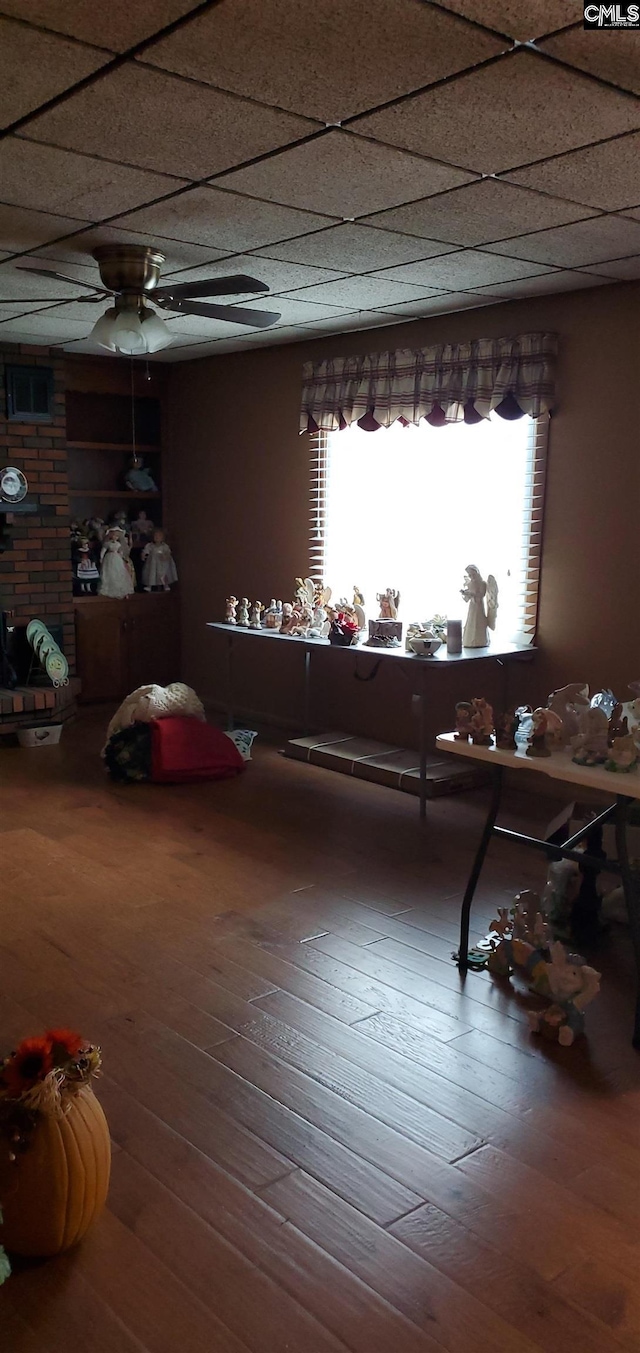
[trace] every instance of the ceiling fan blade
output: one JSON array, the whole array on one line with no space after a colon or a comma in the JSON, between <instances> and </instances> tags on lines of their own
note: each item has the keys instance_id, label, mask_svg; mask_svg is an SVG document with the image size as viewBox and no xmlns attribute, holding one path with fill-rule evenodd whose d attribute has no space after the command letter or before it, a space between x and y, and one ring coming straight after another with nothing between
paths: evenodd
<instances>
[{"instance_id":1,"label":"ceiling fan blade","mask_svg":"<svg viewBox=\"0 0 640 1353\"><path fill-rule=\"evenodd\" d=\"M16 264L16 269L22 271L64 282L93 291L93 292L100 291L103 296L111 294L99 285L90 284L46 268L36 267L29 267L22 265Z\"/></svg>"},{"instance_id":2,"label":"ceiling fan blade","mask_svg":"<svg viewBox=\"0 0 640 1353\"><path fill-rule=\"evenodd\" d=\"M151 300L163 300L176 297L185 298L203 296L230 296L236 294L250 294L269 291L268 285L247 275L233 275L201 281L168 284L153 291Z\"/></svg>"},{"instance_id":3,"label":"ceiling fan blade","mask_svg":"<svg viewBox=\"0 0 640 1353\"><path fill-rule=\"evenodd\" d=\"M280 319L280 313L230 306L222 306L214 304L200 304L185 300L175 300L171 302L165 301L159 302L161 308L184 314L190 314L217 319L254 328L266 328Z\"/></svg>"},{"instance_id":4,"label":"ceiling fan blade","mask_svg":"<svg viewBox=\"0 0 640 1353\"><path fill-rule=\"evenodd\" d=\"M9 305L19 307L31 305L53 309L73 303L95 304L102 303L111 295L107 292L102 292L97 295L61 297L16 297L0 299L0 305Z\"/></svg>"}]
</instances>

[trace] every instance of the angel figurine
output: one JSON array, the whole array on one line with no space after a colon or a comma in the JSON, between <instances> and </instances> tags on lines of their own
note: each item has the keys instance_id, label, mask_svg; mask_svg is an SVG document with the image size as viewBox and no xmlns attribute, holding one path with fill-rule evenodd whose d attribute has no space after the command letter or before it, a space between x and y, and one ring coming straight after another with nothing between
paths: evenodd
<instances>
[{"instance_id":1,"label":"angel figurine","mask_svg":"<svg viewBox=\"0 0 640 1353\"><path fill-rule=\"evenodd\" d=\"M384 593L377 594L377 600L380 606L379 620L396 620L397 618L400 601L400 593L391 588L387 588Z\"/></svg>"},{"instance_id":2,"label":"angel figurine","mask_svg":"<svg viewBox=\"0 0 640 1353\"><path fill-rule=\"evenodd\" d=\"M263 603L257 601L252 603L250 608L249 627L254 629L258 629L262 628L262 613L265 609Z\"/></svg>"},{"instance_id":3,"label":"angel figurine","mask_svg":"<svg viewBox=\"0 0 640 1353\"><path fill-rule=\"evenodd\" d=\"M463 634L463 648L484 648L488 646L488 629L495 630L498 605L498 587L495 577L489 573L486 583L481 576L479 569L474 565L470 565L466 568L461 597L470 604Z\"/></svg>"},{"instance_id":4,"label":"angel figurine","mask_svg":"<svg viewBox=\"0 0 640 1353\"><path fill-rule=\"evenodd\" d=\"M237 623L236 613L238 604L238 600L233 594L226 598L225 607L225 624L236 625Z\"/></svg>"}]
</instances>

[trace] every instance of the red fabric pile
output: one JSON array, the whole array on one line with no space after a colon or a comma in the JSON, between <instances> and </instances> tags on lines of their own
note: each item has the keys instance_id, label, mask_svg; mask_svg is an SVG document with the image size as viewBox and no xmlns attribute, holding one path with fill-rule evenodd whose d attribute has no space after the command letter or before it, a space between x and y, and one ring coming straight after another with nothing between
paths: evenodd
<instances>
[{"instance_id":1,"label":"red fabric pile","mask_svg":"<svg viewBox=\"0 0 640 1353\"><path fill-rule=\"evenodd\" d=\"M233 742L220 729L191 717L169 717L150 721L151 737L151 780L160 783L178 783L232 777L245 769L245 763Z\"/></svg>"}]
</instances>

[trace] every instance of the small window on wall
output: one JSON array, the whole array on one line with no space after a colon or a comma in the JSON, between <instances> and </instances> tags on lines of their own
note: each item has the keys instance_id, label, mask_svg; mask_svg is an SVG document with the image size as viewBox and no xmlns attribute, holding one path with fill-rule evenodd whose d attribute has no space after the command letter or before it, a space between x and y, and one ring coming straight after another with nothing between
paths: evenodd
<instances>
[{"instance_id":1,"label":"small window on wall","mask_svg":"<svg viewBox=\"0 0 640 1353\"><path fill-rule=\"evenodd\" d=\"M53 415L53 371L49 368L24 366L6 366L7 416L10 421L37 422L51 422Z\"/></svg>"}]
</instances>

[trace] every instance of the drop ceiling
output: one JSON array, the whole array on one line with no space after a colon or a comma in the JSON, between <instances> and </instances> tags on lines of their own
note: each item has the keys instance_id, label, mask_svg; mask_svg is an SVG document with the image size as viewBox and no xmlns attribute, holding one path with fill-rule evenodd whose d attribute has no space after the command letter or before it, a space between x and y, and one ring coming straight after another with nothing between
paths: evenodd
<instances>
[{"instance_id":1,"label":"drop ceiling","mask_svg":"<svg viewBox=\"0 0 640 1353\"><path fill-rule=\"evenodd\" d=\"M90 253L100 243L154 244L167 255L162 277L184 281L242 271L270 286L269 308L282 313L278 325L264 332L187 315L167 319L176 341L158 357L170 361L390 324L485 304L640 278L640 33L584 33L581 7L572 0L229 0L63 0L0 0L0 340L96 352L87 336L101 309L68 284L25 274L15 266L43 265L87 284L99 281ZM264 308L264 295L229 298L249 307Z\"/></svg>"}]
</instances>

